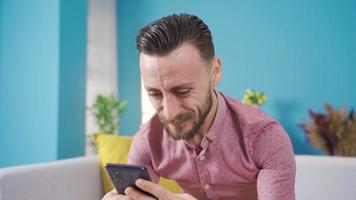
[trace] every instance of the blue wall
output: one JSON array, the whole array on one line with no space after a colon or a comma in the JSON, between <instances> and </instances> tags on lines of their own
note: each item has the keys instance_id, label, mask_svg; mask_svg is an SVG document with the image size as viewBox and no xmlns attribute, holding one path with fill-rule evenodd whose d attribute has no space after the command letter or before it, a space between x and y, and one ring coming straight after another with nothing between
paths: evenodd
<instances>
[{"instance_id":1,"label":"blue wall","mask_svg":"<svg viewBox=\"0 0 356 200\"><path fill-rule=\"evenodd\" d=\"M2 8L2 0L0 0L0 93L1 91L1 76L2 78L1 72L2 66L1 68L2 64L2 22L3 16L2 18L3 13ZM2 103L2 99L0 95L0 113L2 112L2 106L1 108ZM0 114L0 122L3 121L2 117L4 117ZM1 122L0 124L1 126Z\"/></svg>"},{"instance_id":2,"label":"blue wall","mask_svg":"<svg viewBox=\"0 0 356 200\"><path fill-rule=\"evenodd\" d=\"M262 109L279 120L287 130L292 140L296 153L320 153L306 143L303 132L297 125L308 120L307 108L311 108L321 112L324 103L328 102L338 107L344 104L354 108L356 104L355 76L356 72L356 1L337 1L331 0L321 1L261 1L257 3L250 1L209 1L205 0L189 1L171 1L157 0L153 1L119 0L118 8L119 84L120 98L129 100L129 106L122 118L120 123L122 133L134 134L140 123L140 84L138 62L134 39L140 27L160 17L174 13L186 12L198 15L211 27L217 55L222 58L223 66L223 79L218 89L230 96L241 98L248 87L268 92L268 102Z\"/></svg>"},{"instance_id":3,"label":"blue wall","mask_svg":"<svg viewBox=\"0 0 356 200\"><path fill-rule=\"evenodd\" d=\"M60 158L83 155L84 151L84 90L86 39L86 0L74 1L71 6L67 6L70 1L59 1L31 0L27 1L11 0L1 0L0 27L0 122L0 167L21 164L55 160ZM74 21L71 13L76 13Z\"/></svg>"},{"instance_id":4,"label":"blue wall","mask_svg":"<svg viewBox=\"0 0 356 200\"><path fill-rule=\"evenodd\" d=\"M60 11L60 64L59 97L59 101L58 150L58 158L64 158L76 156L84 154L85 144L85 95L86 71L87 21L87 0L78 0L74 1L70 0L61 0Z\"/></svg>"},{"instance_id":5,"label":"blue wall","mask_svg":"<svg viewBox=\"0 0 356 200\"><path fill-rule=\"evenodd\" d=\"M140 12L145 10L141 8L145 2L139 1L118 0L117 5L118 29L117 33L118 35L117 39L118 43L118 63L119 67L118 71L119 87L119 95L120 99L128 100L128 105L122 116L120 116L120 134L133 135L138 130L141 119L141 106L140 83L140 78L138 64L138 54L135 47L135 36L140 27L145 23L144 19Z\"/></svg>"},{"instance_id":6,"label":"blue wall","mask_svg":"<svg viewBox=\"0 0 356 200\"><path fill-rule=\"evenodd\" d=\"M56 159L57 150L56 147L58 119L58 72L59 28L58 24L59 20L59 14L58 1L48 1L44 2L36 1L24 1L2 0L1 25L1 52L0 103L1 126L0 139L0 166L42 161Z\"/></svg>"}]
</instances>

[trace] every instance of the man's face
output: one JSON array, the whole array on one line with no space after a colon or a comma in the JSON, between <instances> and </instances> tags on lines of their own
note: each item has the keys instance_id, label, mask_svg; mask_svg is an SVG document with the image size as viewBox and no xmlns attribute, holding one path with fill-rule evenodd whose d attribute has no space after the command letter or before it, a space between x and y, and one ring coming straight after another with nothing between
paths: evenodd
<instances>
[{"instance_id":1,"label":"man's face","mask_svg":"<svg viewBox=\"0 0 356 200\"><path fill-rule=\"evenodd\" d=\"M208 70L209 64L201 58L199 52L195 47L188 43L184 44L171 52L167 55L163 56L152 56L140 53L140 64L141 72L145 88L147 91L151 102L158 113L161 120L167 132L174 138L187 140L192 139L194 135L200 131L212 106L213 84L211 80L210 70Z\"/></svg>"}]
</instances>

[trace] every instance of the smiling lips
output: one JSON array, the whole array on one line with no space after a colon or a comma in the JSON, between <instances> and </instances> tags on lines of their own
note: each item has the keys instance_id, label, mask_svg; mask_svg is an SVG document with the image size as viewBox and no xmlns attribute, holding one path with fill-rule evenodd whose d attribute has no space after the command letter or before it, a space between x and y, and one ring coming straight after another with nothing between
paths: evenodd
<instances>
[{"instance_id":1,"label":"smiling lips","mask_svg":"<svg viewBox=\"0 0 356 200\"><path fill-rule=\"evenodd\" d=\"M186 113L179 115L173 120L168 123L171 124L176 127L180 127L184 124L189 121L193 118L193 114L191 113Z\"/></svg>"},{"instance_id":2,"label":"smiling lips","mask_svg":"<svg viewBox=\"0 0 356 200\"><path fill-rule=\"evenodd\" d=\"M175 122L171 122L170 124L175 127L182 127L185 123L189 121L189 119L187 119L187 120Z\"/></svg>"}]
</instances>

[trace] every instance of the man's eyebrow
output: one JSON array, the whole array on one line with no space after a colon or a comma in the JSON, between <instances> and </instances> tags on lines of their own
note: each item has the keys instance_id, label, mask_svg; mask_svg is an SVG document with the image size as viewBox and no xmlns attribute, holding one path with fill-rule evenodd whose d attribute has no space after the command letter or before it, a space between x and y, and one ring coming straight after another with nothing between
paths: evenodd
<instances>
[{"instance_id":1,"label":"man's eyebrow","mask_svg":"<svg viewBox=\"0 0 356 200\"><path fill-rule=\"evenodd\" d=\"M172 87L168 90L176 90L183 89L192 88L192 83L185 83L175 86ZM161 90L153 87L145 86L146 91L159 91Z\"/></svg>"},{"instance_id":2,"label":"man's eyebrow","mask_svg":"<svg viewBox=\"0 0 356 200\"><path fill-rule=\"evenodd\" d=\"M174 91L182 89L188 89L192 87L189 85L180 85L178 86L172 87L170 90Z\"/></svg>"}]
</instances>

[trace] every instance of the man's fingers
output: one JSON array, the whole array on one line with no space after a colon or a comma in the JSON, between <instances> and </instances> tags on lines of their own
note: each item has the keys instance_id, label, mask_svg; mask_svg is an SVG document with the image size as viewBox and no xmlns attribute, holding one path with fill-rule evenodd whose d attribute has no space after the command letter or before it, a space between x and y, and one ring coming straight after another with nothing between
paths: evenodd
<instances>
[{"instance_id":1,"label":"man's fingers","mask_svg":"<svg viewBox=\"0 0 356 200\"><path fill-rule=\"evenodd\" d=\"M133 200L128 197L124 195L120 194L117 193L116 189L114 189L109 192L105 194L105 196L101 199L104 200Z\"/></svg>"},{"instance_id":2,"label":"man's fingers","mask_svg":"<svg viewBox=\"0 0 356 200\"><path fill-rule=\"evenodd\" d=\"M162 186L154 183L153 182L142 179L139 179L135 182L136 186L145 191L152 194L161 200L198 200L189 194L176 194L171 192Z\"/></svg>"},{"instance_id":3,"label":"man's fingers","mask_svg":"<svg viewBox=\"0 0 356 200\"><path fill-rule=\"evenodd\" d=\"M152 194L158 198L159 199L173 199L174 195L173 193L172 193L168 190L164 188L164 187L154 183L153 182L142 179L138 179L135 183L137 187L138 187L147 192Z\"/></svg>"},{"instance_id":4,"label":"man's fingers","mask_svg":"<svg viewBox=\"0 0 356 200\"><path fill-rule=\"evenodd\" d=\"M103 199L117 195L117 193L116 189L114 189L110 191L104 195Z\"/></svg>"},{"instance_id":5,"label":"man's fingers","mask_svg":"<svg viewBox=\"0 0 356 200\"><path fill-rule=\"evenodd\" d=\"M129 187L125 189L124 193L129 197L132 199L137 200L156 200L156 198L148 196L149 195L146 195L139 191L134 189L135 188Z\"/></svg>"},{"instance_id":6,"label":"man's fingers","mask_svg":"<svg viewBox=\"0 0 356 200\"><path fill-rule=\"evenodd\" d=\"M187 193L182 193L184 194L177 194L175 195L181 199L188 200L198 200L191 195Z\"/></svg>"},{"instance_id":7,"label":"man's fingers","mask_svg":"<svg viewBox=\"0 0 356 200\"><path fill-rule=\"evenodd\" d=\"M119 195L115 197L117 197L117 199L112 199L115 200L134 200L129 197L125 195Z\"/></svg>"}]
</instances>

